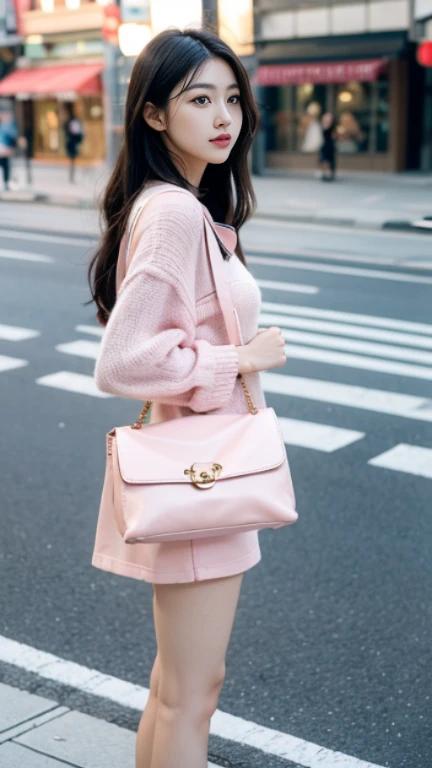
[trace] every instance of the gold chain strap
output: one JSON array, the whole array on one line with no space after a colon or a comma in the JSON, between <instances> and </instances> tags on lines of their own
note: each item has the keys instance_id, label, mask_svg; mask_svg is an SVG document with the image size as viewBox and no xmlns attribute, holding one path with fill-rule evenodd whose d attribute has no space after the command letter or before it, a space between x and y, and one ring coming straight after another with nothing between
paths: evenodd
<instances>
[{"instance_id":1,"label":"gold chain strap","mask_svg":"<svg viewBox=\"0 0 432 768\"><path fill-rule=\"evenodd\" d=\"M255 406L246 383L242 374L240 375L241 383L243 388L247 403L249 412L252 414L258 413L258 410ZM138 419L135 423L131 425L131 429L141 429L146 416L152 402L151 400L146 401Z\"/></svg>"}]
</instances>

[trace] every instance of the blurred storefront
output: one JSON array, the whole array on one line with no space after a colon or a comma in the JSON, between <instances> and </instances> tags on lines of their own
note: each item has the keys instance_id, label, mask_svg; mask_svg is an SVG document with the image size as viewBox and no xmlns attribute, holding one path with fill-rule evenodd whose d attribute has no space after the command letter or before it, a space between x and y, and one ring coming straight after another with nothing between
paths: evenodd
<instances>
[{"instance_id":1,"label":"blurred storefront","mask_svg":"<svg viewBox=\"0 0 432 768\"><path fill-rule=\"evenodd\" d=\"M80 157L83 162L99 164L105 157L105 145L102 74L103 68L103 41L101 35L104 8L97 2L81 2L77 0L20 0L19 13L19 28L24 41L23 55L18 59L16 69L0 81L0 96L14 97L16 101L16 113L22 134L26 136L31 150L30 154L36 158L53 161L66 159L64 124L68 107L84 123L85 137L80 147Z\"/></svg>"},{"instance_id":2,"label":"blurred storefront","mask_svg":"<svg viewBox=\"0 0 432 768\"><path fill-rule=\"evenodd\" d=\"M333 113L336 124L335 133L339 168L350 170L381 171L395 171L419 167L421 138L419 128L422 111L421 72L415 58L415 46L410 37L410 4L401 0L383 0L372 4L343 2L319 3L313 8L303 8L299 2L284 3L291 9L283 12L277 0L262 0L256 3L262 12L256 38L259 65L255 80L259 90L265 139L265 163L267 167L314 168L322 139L320 119L325 112ZM375 15L370 11L373 4Z\"/></svg>"}]
</instances>

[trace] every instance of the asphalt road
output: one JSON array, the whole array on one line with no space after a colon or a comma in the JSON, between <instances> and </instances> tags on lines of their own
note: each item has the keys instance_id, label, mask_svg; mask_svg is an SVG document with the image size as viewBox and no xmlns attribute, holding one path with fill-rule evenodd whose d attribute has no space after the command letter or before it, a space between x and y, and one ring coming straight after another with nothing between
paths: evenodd
<instances>
[{"instance_id":1,"label":"asphalt road","mask_svg":"<svg viewBox=\"0 0 432 768\"><path fill-rule=\"evenodd\" d=\"M285 367L263 374L267 404L273 406L281 420L297 496L299 519L295 526L259 533L263 559L245 577L227 660L227 678L219 700L219 709L355 758L389 768L427 768L431 760L431 671L432 401L432 240L426 237L287 225L256 220L243 231L250 267L261 286L263 301L261 325L280 325L286 333L288 361ZM0 359L1 438L0 635L146 687L155 653L151 585L101 572L90 565L105 460L104 435L113 426L135 421L141 406L137 402L96 396L91 384L98 330L86 283L86 267L96 238L93 212L3 203L0 210ZM221 742L226 759L248 760L249 752ZM132 714L112 709L111 718L135 728ZM269 755L260 761L267 768L294 765ZM10 680L13 672L0 664L0 676Z\"/></svg>"}]
</instances>

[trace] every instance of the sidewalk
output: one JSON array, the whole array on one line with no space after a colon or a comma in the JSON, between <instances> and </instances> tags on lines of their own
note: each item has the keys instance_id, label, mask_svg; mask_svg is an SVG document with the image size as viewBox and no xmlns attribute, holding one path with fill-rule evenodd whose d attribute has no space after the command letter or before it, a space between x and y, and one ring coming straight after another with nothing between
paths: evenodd
<instances>
[{"instance_id":1,"label":"sidewalk","mask_svg":"<svg viewBox=\"0 0 432 768\"><path fill-rule=\"evenodd\" d=\"M275 171L267 171L264 176L253 176L253 182L258 202L257 217L278 220L373 229L386 228L432 232L432 221L423 217L432 217L432 176L412 173L397 174L341 173L335 182L325 183L309 173ZM92 209L109 176L109 172L105 167L89 168L79 166L76 170L76 184L68 181L68 166L49 165L33 162L33 185L28 187L22 158L14 160L12 190L0 193L0 201L33 202Z\"/></svg>"},{"instance_id":2,"label":"sidewalk","mask_svg":"<svg viewBox=\"0 0 432 768\"><path fill-rule=\"evenodd\" d=\"M40 697L19 689L0 683L0 768L64 768L65 764L73 768L135 768L135 748L136 734L131 731L60 705L56 701ZM213 764L209 764L209 768L218 768Z\"/></svg>"}]
</instances>

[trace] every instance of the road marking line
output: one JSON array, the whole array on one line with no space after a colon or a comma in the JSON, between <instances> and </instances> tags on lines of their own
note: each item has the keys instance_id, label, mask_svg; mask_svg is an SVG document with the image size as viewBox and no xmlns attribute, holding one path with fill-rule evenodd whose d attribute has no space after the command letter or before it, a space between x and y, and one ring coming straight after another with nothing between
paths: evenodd
<instances>
[{"instance_id":1,"label":"road marking line","mask_svg":"<svg viewBox=\"0 0 432 768\"><path fill-rule=\"evenodd\" d=\"M309 448L327 453L331 453L352 443L364 437L366 433L334 427L329 425L299 420L291 419L283 417L278 417L278 419L285 444L295 446Z\"/></svg>"},{"instance_id":2,"label":"road marking line","mask_svg":"<svg viewBox=\"0 0 432 768\"><path fill-rule=\"evenodd\" d=\"M275 220L274 217L267 217L265 213L258 212L246 223L245 236L249 227L267 227L274 230L275 227L293 230L306 230L316 232L325 232L326 234L332 232L346 235L350 233L351 228L344 225L340 225L325 223L325 219L314 218L314 221L306 221L300 222L288 219L279 218ZM357 230L354 236L364 238L371 237L375 240L380 238L389 239L407 240L419 244L419 235L412 231L395 231L387 229L368 228L364 227L361 231ZM283 215L285 211L278 211ZM279 213L275 209L274 213Z\"/></svg>"},{"instance_id":3,"label":"road marking line","mask_svg":"<svg viewBox=\"0 0 432 768\"><path fill-rule=\"evenodd\" d=\"M376 194L374 195L370 195L360 200L360 203L375 203L380 201L384 199L384 195L380 194Z\"/></svg>"},{"instance_id":4,"label":"road marking line","mask_svg":"<svg viewBox=\"0 0 432 768\"><path fill-rule=\"evenodd\" d=\"M286 351L287 357L304 360L318 362L330 365L336 365L363 370L367 370L419 379L432 380L432 367L428 367L370 357L340 352L335 352L307 346L286 344Z\"/></svg>"},{"instance_id":5,"label":"road marking line","mask_svg":"<svg viewBox=\"0 0 432 768\"><path fill-rule=\"evenodd\" d=\"M28 365L28 361L21 359L16 358L2 355L0 355L0 372L11 370L17 368L23 367Z\"/></svg>"},{"instance_id":6,"label":"road marking line","mask_svg":"<svg viewBox=\"0 0 432 768\"><path fill-rule=\"evenodd\" d=\"M75 327L75 331L82 333L86 333L102 337L104 332L104 328L100 326L88 325L82 324Z\"/></svg>"},{"instance_id":7,"label":"road marking line","mask_svg":"<svg viewBox=\"0 0 432 768\"><path fill-rule=\"evenodd\" d=\"M281 291L285 291L306 294L317 294L320 292L320 288L313 286L295 283L291 283L279 281L265 280L258 279L256 281L260 287L268 289L273 289Z\"/></svg>"},{"instance_id":8,"label":"road marking line","mask_svg":"<svg viewBox=\"0 0 432 768\"><path fill-rule=\"evenodd\" d=\"M17 251L2 249L0 249L0 258L5 258L12 259L29 261L34 262L53 263L55 261L52 257L40 254L33 253L21 251Z\"/></svg>"},{"instance_id":9,"label":"road marking line","mask_svg":"<svg viewBox=\"0 0 432 768\"><path fill-rule=\"evenodd\" d=\"M432 353L407 348L361 341L354 339L349 339L301 331L282 329L281 334L287 341L292 342L326 348L333 349L345 350L362 354L368 354L376 356L380 358L389 358L395 360L404 360L416 363L423 363L427 365L432 365ZM269 319L275 316L267 316L262 318L263 325L272 326L276 320Z\"/></svg>"},{"instance_id":10,"label":"road marking line","mask_svg":"<svg viewBox=\"0 0 432 768\"><path fill-rule=\"evenodd\" d=\"M333 261L350 262L360 264L376 264L389 267L394 266L398 266L398 260L393 257L379 257L364 255L360 255L335 252L319 249L309 249L301 247L293 248L281 248L277 246L269 245L256 245L256 242L250 245L246 242L244 246L248 253L260 255L265 254L310 259L312 258Z\"/></svg>"},{"instance_id":11,"label":"road marking line","mask_svg":"<svg viewBox=\"0 0 432 768\"><path fill-rule=\"evenodd\" d=\"M316 379L264 372L260 374L263 387L265 392L295 397L379 413L428 422L432 422L432 399L351 385L343 384Z\"/></svg>"},{"instance_id":12,"label":"road marking line","mask_svg":"<svg viewBox=\"0 0 432 768\"><path fill-rule=\"evenodd\" d=\"M273 325L285 326L290 329L295 328L317 331L321 333L377 340L381 342L390 342L407 346L421 347L432 349L432 337L422 336L386 330L380 330L372 328L333 322L293 316L289 316L277 313L267 313L261 312L261 316L268 324Z\"/></svg>"},{"instance_id":13,"label":"road marking line","mask_svg":"<svg viewBox=\"0 0 432 768\"><path fill-rule=\"evenodd\" d=\"M432 449L406 444L399 444L382 454L369 460L368 463L375 466L424 477L432 480Z\"/></svg>"},{"instance_id":14,"label":"road marking line","mask_svg":"<svg viewBox=\"0 0 432 768\"><path fill-rule=\"evenodd\" d=\"M40 331L9 325L0 324L0 339L10 341L20 341L29 339L34 338L40 336Z\"/></svg>"},{"instance_id":15,"label":"road marking line","mask_svg":"<svg viewBox=\"0 0 432 768\"><path fill-rule=\"evenodd\" d=\"M400 272L394 272L379 270L363 269L351 267L337 266L308 262L304 262L292 259L276 258L265 257L263 258L248 255L247 258L248 263L253 263L265 266L272 266L281 268L296 269L302 271L311 271L344 275L401 282L415 283L419 283L423 285L432 284L432 277L416 275Z\"/></svg>"},{"instance_id":16,"label":"road marking line","mask_svg":"<svg viewBox=\"0 0 432 768\"><path fill-rule=\"evenodd\" d=\"M114 397L114 395L100 391L96 386L93 376L75 373L67 371L61 371L37 378L35 383L45 386L81 394L102 398Z\"/></svg>"},{"instance_id":17,"label":"road marking line","mask_svg":"<svg viewBox=\"0 0 432 768\"><path fill-rule=\"evenodd\" d=\"M76 246L88 247L89 243L85 241L83 237L72 237L44 234L40 234L29 232L28 233L14 230L10 231L6 229L0 229L0 237L13 239L28 240L38 242L62 244ZM89 235L88 239L91 240L91 236ZM97 237L96 233L93 237Z\"/></svg>"},{"instance_id":18,"label":"road marking line","mask_svg":"<svg viewBox=\"0 0 432 768\"><path fill-rule=\"evenodd\" d=\"M100 342L96 342L87 340L77 340L71 342L59 344L55 346L55 349L66 354L74 355L87 358L96 359L98 355L100 347Z\"/></svg>"},{"instance_id":19,"label":"road marking line","mask_svg":"<svg viewBox=\"0 0 432 768\"><path fill-rule=\"evenodd\" d=\"M0 661L37 674L46 679L110 700L127 707L142 711L146 704L149 693L148 689L66 660L49 653L41 651L0 635ZM211 717L210 732L224 739L234 741L239 744L256 748L267 754L290 760L305 768L382 768L382 767L339 752L336 752L313 743L218 710Z\"/></svg>"},{"instance_id":20,"label":"road marking line","mask_svg":"<svg viewBox=\"0 0 432 768\"><path fill-rule=\"evenodd\" d=\"M263 301L260 309L283 314L331 320L341 321L351 324L359 324L363 326L371 326L406 331L421 334L432 335L432 325L375 316L329 310L325 310L307 306L285 304Z\"/></svg>"}]
</instances>

